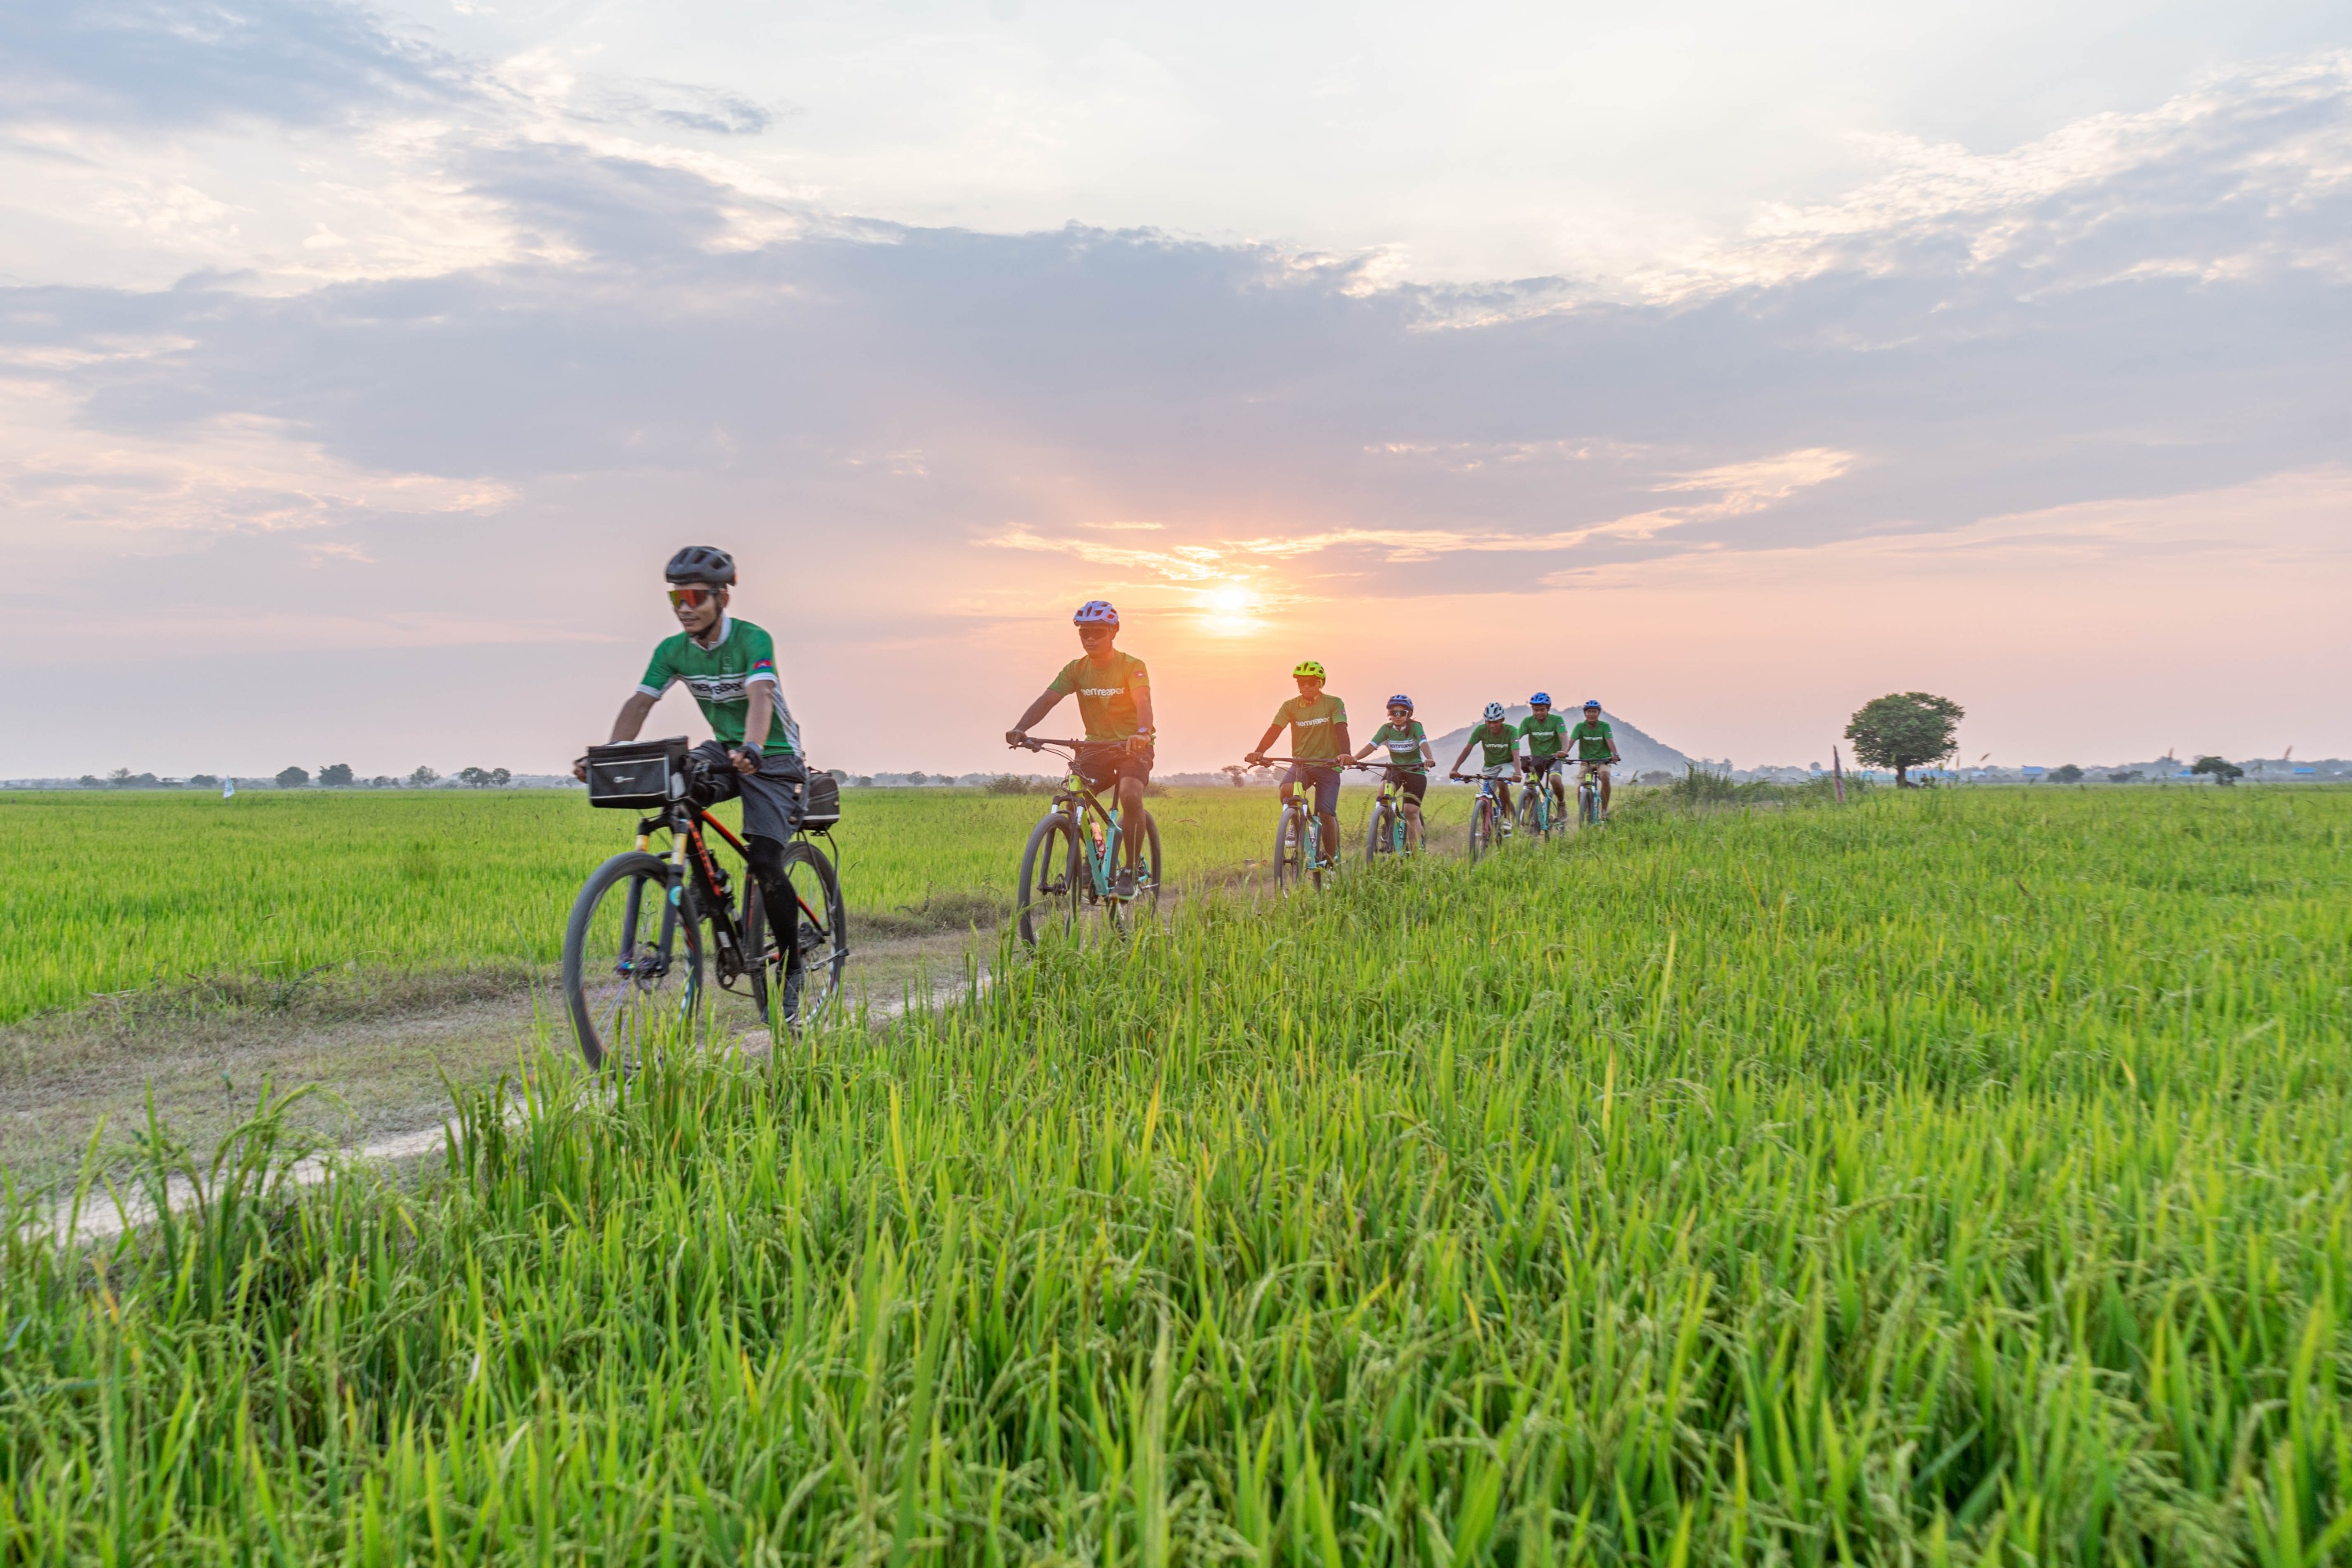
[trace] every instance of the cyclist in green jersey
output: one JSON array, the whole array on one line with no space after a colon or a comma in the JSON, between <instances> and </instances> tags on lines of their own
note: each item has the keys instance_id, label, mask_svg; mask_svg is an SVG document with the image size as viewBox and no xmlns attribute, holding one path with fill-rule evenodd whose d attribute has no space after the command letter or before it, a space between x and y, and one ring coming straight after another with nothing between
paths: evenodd
<instances>
[{"instance_id":1,"label":"cyclist in green jersey","mask_svg":"<svg viewBox=\"0 0 2352 1568\"><path fill-rule=\"evenodd\" d=\"M1433 758L1423 726L1413 718L1414 705L1408 694L1396 694L1387 703L1387 721L1355 755L1358 761L1384 747L1388 754L1386 781L1399 788L1408 851L1418 850L1423 843L1423 803Z\"/></svg>"},{"instance_id":2,"label":"cyclist in green jersey","mask_svg":"<svg viewBox=\"0 0 2352 1568\"><path fill-rule=\"evenodd\" d=\"M1502 829L1507 836L1510 833L1512 806L1509 784L1521 779L1517 758L1517 733L1508 721L1502 703L1490 701L1484 710L1481 723L1472 728L1449 773L1455 779L1465 779L1460 767L1474 746L1483 748L1483 766L1478 776L1498 780L1496 793L1502 814Z\"/></svg>"},{"instance_id":3,"label":"cyclist in green jersey","mask_svg":"<svg viewBox=\"0 0 2352 1568\"><path fill-rule=\"evenodd\" d=\"M1150 688L1144 662L1113 647L1120 626L1118 613L1108 602L1094 600L1081 606L1072 617L1083 652L1064 667L1005 736L1008 746L1024 745L1030 731L1066 696L1076 695L1088 746L1079 752L1075 767L1094 790L1115 788L1125 854L1110 891L1115 898L1132 899L1137 893L1134 868L1144 857L1145 794L1153 761L1153 719Z\"/></svg>"},{"instance_id":4,"label":"cyclist in green jersey","mask_svg":"<svg viewBox=\"0 0 2352 1568\"><path fill-rule=\"evenodd\" d=\"M693 545L677 552L665 569L669 600L680 631L657 646L640 685L625 701L611 730L608 744L635 741L658 700L671 685L683 683L693 694L714 736L696 748L695 798L705 805L740 797L747 858L771 909L791 909L794 898L784 878L783 852L803 816L807 779L799 731L780 691L772 640L765 629L726 614L737 576L735 563L726 551ZM573 766L574 777L585 778L585 757Z\"/></svg>"},{"instance_id":5,"label":"cyclist in green jersey","mask_svg":"<svg viewBox=\"0 0 2352 1568\"><path fill-rule=\"evenodd\" d=\"M1565 750L1568 727L1566 721L1552 710L1549 692L1540 690L1529 697L1530 715L1517 725L1516 735L1527 744L1526 773L1532 786L1550 788L1557 813L1565 815L1566 791L1559 772L1566 760Z\"/></svg>"},{"instance_id":6,"label":"cyclist in green jersey","mask_svg":"<svg viewBox=\"0 0 2352 1568\"><path fill-rule=\"evenodd\" d=\"M1347 714L1342 700L1324 693L1326 671L1318 660L1302 660L1292 671L1298 695L1282 703L1258 743L1244 760L1255 765L1266 765L1265 753L1286 725L1291 728L1293 763L1281 780L1281 798L1286 807L1293 800L1295 788L1303 784L1314 789L1325 865L1336 864L1339 842L1337 804L1340 783L1339 763L1350 755Z\"/></svg>"},{"instance_id":7,"label":"cyclist in green jersey","mask_svg":"<svg viewBox=\"0 0 2352 1568\"><path fill-rule=\"evenodd\" d=\"M1600 812L1603 821L1609 816L1612 784L1611 768L1622 762L1611 725L1601 717L1602 710L1599 700L1588 700L1584 705L1582 720L1569 731L1569 738L1576 749L1581 776L1597 778L1600 795Z\"/></svg>"}]
</instances>

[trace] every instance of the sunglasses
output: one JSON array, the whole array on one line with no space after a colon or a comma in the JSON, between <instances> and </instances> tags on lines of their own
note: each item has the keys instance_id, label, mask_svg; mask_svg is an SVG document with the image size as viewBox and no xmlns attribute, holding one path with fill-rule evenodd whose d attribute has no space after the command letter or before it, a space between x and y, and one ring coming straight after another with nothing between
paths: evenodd
<instances>
[{"instance_id":1,"label":"sunglasses","mask_svg":"<svg viewBox=\"0 0 2352 1568\"><path fill-rule=\"evenodd\" d=\"M719 590L707 586L673 587L668 593L668 597L673 605L698 608L707 602L714 600Z\"/></svg>"}]
</instances>

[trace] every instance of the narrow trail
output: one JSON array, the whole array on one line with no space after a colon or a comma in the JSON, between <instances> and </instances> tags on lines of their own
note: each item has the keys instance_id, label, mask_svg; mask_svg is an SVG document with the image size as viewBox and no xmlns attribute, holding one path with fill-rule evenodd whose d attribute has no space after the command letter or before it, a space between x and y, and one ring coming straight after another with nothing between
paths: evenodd
<instances>
[{"instance_id":1,"label":"narrow trail","mask_svg":"<svg viewBox=\"0 0 2352 1568\"><path fill-rule=\"evenodd\" d=\"M128 1230L153 1220L159 1209L146 1190L98 1181L86 1191L70 1192L51 1204L47 1229L82 1244L114 1240ZM446 1118L430 1124L376 1137L363 1143L319 1152L289 1164L278 1176L279 1184L299 1187L319 1184L337 1170L356 1164L394 1164L442 1153L457 1131L456 1119ZM863 1014L869 1024L888 1022L919 1005L936 1008L987 987L992 973L982 964L970 988L961 978L933 983L924 994L867 1004ZM186 1176L172 1176L165 1185L165 1202L175 1214L195 1201L199 1189ZM766 1056L772 1044L764 1027L739 1030L734 1040L746 1059ZM522 1100L510 1100L506 1116L509 1125L517 1124L525 1113Z\"/></svg>"}]
</instances>

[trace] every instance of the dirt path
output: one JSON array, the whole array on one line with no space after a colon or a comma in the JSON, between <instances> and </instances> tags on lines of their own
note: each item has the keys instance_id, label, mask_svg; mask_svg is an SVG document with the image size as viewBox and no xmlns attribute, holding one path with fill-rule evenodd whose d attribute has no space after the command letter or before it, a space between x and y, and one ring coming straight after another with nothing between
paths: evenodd
<instances>
[{"instance_id":1,"label":"dirt path","mask_svg":"<svg viewBox=\"0 0 2352 1568\"><path fill-rule=\"evenodd\" d=\"M520 1075L542 1047L570 1049L569 1031L555 988L530 975L369 977L323 984L284 1007L211 1005L187 998L146 997L0 1031L0 1168L21 1190L72 1178L96 1142L102 1162L119 1165L148 1124L149 1106L178 1142L205 1153L250 1114L265 1082L280 1095L309 1086L316 1091L291 1110L289 1121L350 1153L396 1160L437 1151L450 1106L449 1085L470 1088ZM961 990L969 958L984 963L993 937L960 932L867 943L853 959L845 994L877 1017ZM715 992L718 1026L754 1025L748 1005ZM113 1229L121 1227L101 1188L96 1200Z\"/></svg>"}]
</instances>

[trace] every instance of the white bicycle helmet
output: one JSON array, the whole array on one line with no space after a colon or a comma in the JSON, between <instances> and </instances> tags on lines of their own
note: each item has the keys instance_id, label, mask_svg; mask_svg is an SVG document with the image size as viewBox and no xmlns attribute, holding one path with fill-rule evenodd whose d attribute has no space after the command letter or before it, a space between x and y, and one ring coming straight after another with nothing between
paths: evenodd
<instances>
[{"instance_id":1,"label":"white bicycle helmet","mask_svg":"<svg viewBox=\"0 0 2352 1568\"><path fill-rule=\"evenodd\" d=\"M1503 721L1507 715L1504 705L1497 701L1491 701L1485 706L1483 717L1486 721L1492 722Z\"/></svg>"},{"instance_id":2,"label":"white bicycle helmet","mask_svg":"<svg viewBox=\"0 0 2352 1568\"><path fill-rule=\"evenodd\" d=\"M1080 606L1072 618L1075 626L1105 625L1116 627L1119 625L1119 616L1115 607L1106 601L1091 600Z\"/></svg>"}]
</instances>

